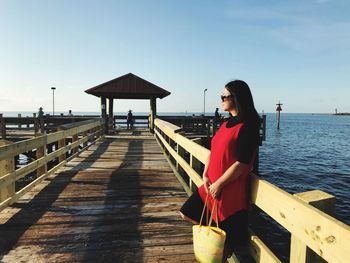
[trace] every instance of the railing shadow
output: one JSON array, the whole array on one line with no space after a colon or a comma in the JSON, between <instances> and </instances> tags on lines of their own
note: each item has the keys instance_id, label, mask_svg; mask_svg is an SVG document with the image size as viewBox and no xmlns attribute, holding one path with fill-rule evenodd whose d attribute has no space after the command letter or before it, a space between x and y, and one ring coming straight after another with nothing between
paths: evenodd
<instances>
[{"instance_id":1,"label":"railing shadow","mask_svg":"<svg viewBox=\"0 0 350 263\"><path fill-rule=\"evenodd\" d=\"M142 262L143 255L142 248L143 244L140 232L138 229L140 217L141 198L139 174L137 167L132 167L135 163L134 156L136 150L139 155L138 163L142 163L143 157L143 140L133 140L129 142L128 148L124 156L120 165L110 176L106 192L103 209L96 215L92 229L89 234L85 252L82 262L90 262L94 261L107 262Z\"/></svg>"},{"instance_id":2,"label":"railing shadow","mask_svg":"<svg viewBox=\"0 0 350 263\"><path fill-rule=\"evenodd\" d=\"M52 210L53 203L57 200L60 195L71 182L75 175L82 169L87 169L86 165L79 164L74 168L78 168L73 172L63 172L54 177L45 188L40 191L35 197L26 204L16 203L11 206L19 208L21 209L5 223L0 225L0 231L1 235L0 244L0 260L16 245L23 234L39 220L40 220L45 213ZM106 141L97 146L96 151L102 153L108 148L110 142ZM100 157L95 155L94 159L95 161ZM64 179L61 178L64 173ZM91 162L90 167L91 165L95 162Z\"/></svg>"}]
</instances>

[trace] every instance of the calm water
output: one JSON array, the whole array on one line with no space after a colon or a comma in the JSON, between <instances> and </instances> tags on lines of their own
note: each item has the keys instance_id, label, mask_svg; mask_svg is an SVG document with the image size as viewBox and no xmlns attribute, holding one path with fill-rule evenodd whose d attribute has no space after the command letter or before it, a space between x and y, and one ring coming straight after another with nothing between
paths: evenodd
<instances>
[{"instance_id":1,"label":"calm water","mask_svg":"<svg viewBox=\"0 0 350 263\"><path fill-rule=\"evenodd\" d=\"M282 114L280 131L276 129L277 125L276 114L267 114L267 133L266 140L260 150L260 172L262 177L275 184L290 193L302 192L317 189L330 193L336 197L336 217L350 226L350 197L349 193L350 177L350 116L319 115L305 114Z\"/></svg>"},{"instance_id":2,"label":"calm water","mask_svg":"<svg viewBox=\"0 0 350 263\"><path fill-rule=\"evenodd\" d=\"M336 196L336 206L335 217L350 226L350 197L349 193L350 177L350 116L344 116L301 114L282 114L280 130L277 130L277 120L275 114L267 114L267 133L266 140L260 150L260 176L291 194L318 189ZM283 262L288 262L290 245L290 234L266 215L262 217L253 217L254 224L253 229Z\"/></svg>"}]
</instances>

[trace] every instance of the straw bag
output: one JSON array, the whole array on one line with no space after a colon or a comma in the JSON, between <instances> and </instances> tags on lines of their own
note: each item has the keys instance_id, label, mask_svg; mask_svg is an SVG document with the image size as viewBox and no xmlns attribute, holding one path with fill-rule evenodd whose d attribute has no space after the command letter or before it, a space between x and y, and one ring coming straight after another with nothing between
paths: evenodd
<instances>
[{"instance_id":1,"label":"straw bag","mask_svg":"<svg viewBox=\"0 0 350 263\"><path fill-rule=\"evenodd\" d=\"M202 263L221 263L222 260L226 235L225 231L219 228L218 221L217 204L217 200L214 201L213 207L208 226L202 225L203 216L207 205L208 194L204 206L202 213L199 225L193 225L193 237L194 253L197 260ZM214 209L216 209L216 227L211 226L213 214ZM207 209L207 223L208 221L208 207Z\"/></svg>"}]
</instances>

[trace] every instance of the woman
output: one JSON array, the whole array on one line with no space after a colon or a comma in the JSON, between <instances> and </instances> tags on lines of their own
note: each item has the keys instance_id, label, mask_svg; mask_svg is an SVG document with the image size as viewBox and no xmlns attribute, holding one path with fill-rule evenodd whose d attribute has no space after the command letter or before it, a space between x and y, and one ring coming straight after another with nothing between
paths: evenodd
<instances>
[{"instance_id":1,"label":"woman","mask_svg":"<svg viewBox=\"0 0 350 263\"><path fill-rule=\"evenodd\" d=\"M227 83L221 97L223 110L228 112L230 116L221 126L213 138L211 144L211 152L208 158L203 174L203 178L204 184L185 202L180 211L181 216L186 220L195 224L199 223L201 214L207 194L208 194L208 203L207 207L211 210L214 199L218 200L218 211L219 225L227 234L223 261L232 254L235 247L247 244L248 240L248 174L252 170L257 148L259 144L259 136L260 118L254 106L253 99L248 85L244 81L238 80ZM213 218L216 218L215 212Z\"/></svg>"}]
</instances>

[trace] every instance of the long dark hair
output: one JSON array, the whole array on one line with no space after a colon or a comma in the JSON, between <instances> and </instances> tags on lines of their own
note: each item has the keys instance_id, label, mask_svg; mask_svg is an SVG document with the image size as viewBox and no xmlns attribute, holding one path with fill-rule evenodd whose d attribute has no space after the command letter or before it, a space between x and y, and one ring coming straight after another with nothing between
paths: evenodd
<instances>
[{"instance_id":1,"label":"long dark hair","mask_svg":"<svg viewBox=\"0 0 350 263\"><path fill-rule=\"evenodd\" d=\"M251 92L249 87L247 83L241 80L235 80L226 84L225 87L230 93L232 96L232 100L237 111L237 117L239 121L251 124L255 126L260 124L260 118L255 108Z\"/></svg>"}]
</instances>

